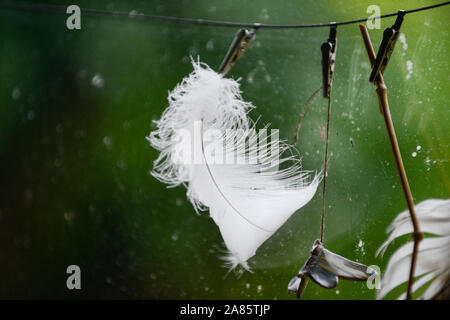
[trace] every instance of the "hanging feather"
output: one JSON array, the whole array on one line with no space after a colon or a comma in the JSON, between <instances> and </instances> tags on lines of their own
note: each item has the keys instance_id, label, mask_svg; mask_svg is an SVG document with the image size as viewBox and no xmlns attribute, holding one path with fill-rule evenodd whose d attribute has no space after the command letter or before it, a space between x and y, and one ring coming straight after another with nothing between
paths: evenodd
<instances>
[{"instance_id":1,"label":"hanging feather","mask_svg":"<svg viewBox=\"0 0 450 320\"><path fill-rule=\"evenodd\" d=\"M247 260L253 256L260 245L266 240L297 210L309 202L314 195L321 176L316 174L311 180L309 172L301 170L300 160L292 155L281 159L281 154L287 150L293 151L289 145L268 139L264 132L256 134L255 124L249 119L247 113L255 107L249 102L243 101L237 80L225 78L202 63L193 61L194 71L169 93L169 105L159 121L155 121L157 129L147 138L153 147L160 152L159 157L155 160L152 175L172 187L182 184L187 188L187 197L192 203L197 212L209 209L210 216L218 226L228 251L224 258L228 267L233 269L239 265L250 271ZM231 162L211 161L215 159L235 159ZM278 169L278 165L284 163L290 164L288 168Z\"/></svg>"},{"instance_id":2,"label":"hanging feather","mask_svg":"<svg viewBox=\"0 0 450 320\"><path fill-rule=\"evenodd\" d=\"M421 231L427 233L435 235L434 237L427 237L420 242L414 276L415 276L415 281L412 288L412 293L428 284L428 286L421 296L422 299L431 299L440 292L450 285L450 200L433 199L429 199L418 203L415 207ZM395 288L408 280L412 252L414 243L410 241L394 252L390 258L383 278L381 282L381 288L376 297L380 299ZM413 227L410 218L408 210L405 210L396 217L386 231L390 234L388 238L377 251L377 255L383 255L389 244L399 237L413 232ZM406 293L402 293L397 299L405 299Z\"/></svg>"}]
</instances>

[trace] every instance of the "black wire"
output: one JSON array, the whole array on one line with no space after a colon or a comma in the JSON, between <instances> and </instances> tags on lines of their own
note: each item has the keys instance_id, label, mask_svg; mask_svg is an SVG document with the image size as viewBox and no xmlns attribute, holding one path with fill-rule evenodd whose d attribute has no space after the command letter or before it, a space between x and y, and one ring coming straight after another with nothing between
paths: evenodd
<instances>
[{"instance_id":1,"label":"black wire","mask_svg":"<svg viewBox=\"0 0 450 320\"><path fill-rule=\"evenodd\" d=\"M288 24L284 25L272 24L246 23L223 21L218 21L199 19L152 15L136 13L136 14L123 12L81 8L81 13L87 15L117 17L135 19L158 21L179 23L203 25L226 27L241 27L275 29L290 29L311 28L328 27L334 24L339 25L345 25L364 22L370 19L368 18L364 18L346 21L314 24ZM66 6L56 5L36 4L24 2L16 3L0 4L0 8L18 10L35 11L42 12L61 13L66 14ZM450 0L442 3L409 10L405 10L405 13L412 13L432 9L450 4ZM384 15L376 17L371 17L370 20L386 18L398 15L398 13L393 13Z\"/></svg>"}]
</instances>

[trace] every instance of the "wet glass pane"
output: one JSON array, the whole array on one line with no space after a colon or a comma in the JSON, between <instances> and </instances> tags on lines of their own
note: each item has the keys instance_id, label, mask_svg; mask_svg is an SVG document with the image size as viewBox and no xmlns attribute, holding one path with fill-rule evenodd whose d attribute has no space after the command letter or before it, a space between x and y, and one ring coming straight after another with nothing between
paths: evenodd
<instances>
[{"instance_id":1,"label":"wet glass pane","mask_svg":"<svg viewBox=\"0 0 450 320\"><path fill-rule=\"evenodd\" d=\"M66 289L66 267L73 264L81 267L83 289L77 296L89 298L206 299L295 299L295 295L287 295L287 285L309 256L312 243L320 236L321 186L311 202L292 216L257 252L249 262L253 270L239 277L222 267L225 248L219 230L207 212L196 214L182 187L168 188L149 174L158 154L145 139L166 107L168 91L192 71L191 55L217 70L237 30L233 28L179 24L95 15L82 15L81 30L67 30L65 13L14 10L0 7L0 182L0 297L51 298L72 298L74 293ZM385 267L392 248L382 257L375 258L375 252L386 237L385 228L406 206L374 87L369 81L370 68L357 23L339 27L329 144L325 245L330 250L360 263ZM392 116L415 202L431 198L450 198L449 147L448 35L450 6L406 15L399 39L385 74ZM249 116L280 130L280 138L292 143L302 106L322 82L320 44L328 38L328 28L260 30L254 43L229 73L229 77L239 78L244 98L258 107ZM86 1L75 1L80 7L105 10L218 20L286 24L322 23L368 17L366 9L373 1L278 1L127 1ZM301 125L298 148L305 170L322 170L324 149L323 133L326 124L327 101L319 96L312 103ZM310 282L303 294L303 299L373 299L376 293L364 283L341 280L336 288L329 291ZM382 14L429 5L429 1L380 1ZM381 20L381 29L369 30L374 46L378 48L384 28L391 26L395 18ZM51 0L32 3L60 4Z\"/></svg>"}]
</instances>

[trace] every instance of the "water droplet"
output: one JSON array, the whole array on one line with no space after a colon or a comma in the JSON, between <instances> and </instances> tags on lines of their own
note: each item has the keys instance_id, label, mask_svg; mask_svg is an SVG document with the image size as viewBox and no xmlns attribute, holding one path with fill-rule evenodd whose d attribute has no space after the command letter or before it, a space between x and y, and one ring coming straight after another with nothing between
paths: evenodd
<instances>
[{"instance_id":1,"label":"water droplet","mask_svg":"<svg viewBox=\"0 0 450 320\"><path fill-rule=\"evenodd\" d=\"M406 79L410 79L411 76L413 72L413 62L411 60L407 60L409 61L406 61L406 65L407 71Z\"/></svg>"},{"instance_id":2,"label":"water droplet","mask_svg":"<svg viewBox=\"0 0 450 320\"><path fill-rule=\"evenodd\" d=\"M30 110L27 115L27 119L31 121L34 119L35 115L33 110Z\"/></svg>"},{"instance_id":3,"label":"water droplet","mask_svg":"<svg viewBox=\"0 0 450 320\"><path fill-rule=\"evenodd\" d=\"M56 132L60 134L61 133L63 132L64 128L62 124L58 124L56 127Z\"/></svg>"},{"instance_id":4,"label":"water droplet","mask_svg":"<svg viewBox=\"0 0 450 320\"><path fill-rule=\"evenodd\" d=\"M110 147L111 149L112 144L112 140L109 136L105 136L103 140L103 142L109 150Z\"/></svg>"},{"instance_id":5,"label":"water droplet","mask_svg":"<svg viewBox=\"0 0 450 320\"><path fill-rule=\"evenodd\" d=\"M364 243L360 238L358 245L359 248L363 247Z\"/></svg>"},{"instance_id":6,"label":"water droplet","mask_svg":"<svg viewBox=\"0 0 450 320\"><path fill-rule=\"evenodd\" d=\"M75 216L73 212L69 211L65 211L67 212L64 212L64 219L69 222L72 222Z\"/></svg>"},{"instance_id":7,"label":"water droplet","mask_svg":"<svg viewBox=\"0 0 450 320\"><path fill-rule=\"evenodd\" d=\"M270 16L269 17L268 11L265 7L264 9L262 9L260 14L259 17L261 20L266 21L268 20Z\"/></svg>"},{"instance_id":8,"label":"water droplet","mask_svg":"<svg viewBox=\"0 0 450 320\"><path fill-rule=\"evenodd\" d=\"M62 163L60 159L56 158L54 162L55 167L59 168L60 166L61 168Z\"/></svg>"},{"instance_id":9,"label":"water droplet","mask_svg":"<svg viewBox=\"0 0 450 320\"><path fill-rule=\"evenodd\" d=\"M126 164L124 160L120 159L119 159L116 164L118 168L122 169L126 167Z\"/></svg>"},{"instance_id":10,"label":"water droplet","mask_svg":"<svg viewBox=\"0 0 450 320\"><path fill-rule=\"evenodd\" d=\"M408 44L406 42L406 38L404 33L400 33L399 38L399 40L402 45L403 50L407 50L408 48Z\"/></svg>"},{"instance_id":11,"label":"water droplet","mask_svg":"<svg viewBox=\"0 0 450 320\"><path fill-rule=\"evenodd\" d=\"M18 100L20 98L21 94L21 93L20 89L16 87L12 92L12 96L13 100Z\"/></svg>"},{"instance_id":12,"label":"water droplet","mask_svg":"<svg viewBox=\"0 0 450 320\"><path fill-rule=\"evenodd\" d=\"M214 48L214 42L212 39L208 41L206 45L206 49L209 51L213 50Z\"/></svg>"},{"instance_id":13,"label":"water droplet","mask_svg":"<svg viewBox=\"0 0 450 320\"><path fill-rule=\"evenodd\" d=\"M94 76L91 80L91 84L96 87L99 88L103 87L104 83L104 81L103 77L99 74L98 73L94 75Z\"/></svg>"}]
</instances>

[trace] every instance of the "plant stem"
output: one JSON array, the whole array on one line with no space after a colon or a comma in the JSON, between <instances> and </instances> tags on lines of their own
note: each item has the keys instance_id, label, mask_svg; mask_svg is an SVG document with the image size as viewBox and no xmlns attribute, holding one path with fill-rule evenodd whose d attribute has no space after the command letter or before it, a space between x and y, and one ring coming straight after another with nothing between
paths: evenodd
<instances>
[{"instance_id":1,"label":"plant stem","mask_svg":"<svg viewBox=\"0 0 450 320\"><path fill-rule=\"evenodd\" d=\"M417 259L418 246L423 237L419 230L419 226L414 207L414 202L403 163L390 112L387 94L387 89L382 74L379 72L374 82L379 103L380 111L382 113L386 126L393 153L405 198L408 206L413 227L413 231L414 245L412 254L410 271L408 283L406 299L410 301L412 293L412 287L414 280L414 272ZM360 29L369 58L372 67L376 58L369 34L365 26L360 24Z\"/></svg>"},{"instance_id":2,"label":"plant stem","mask_svg":"<svg viewBox=\"0 0 450 320\"><path fill-rule=\"evenodd\" d=\"M298 140L299 130L307 111L309 107L317 95L318 93L322 88L322 86L320 86L308 99L301 111L299 121L296 128L296 132L294 138L294 144L298 144Z\"/></svg>"}]
</instances>

